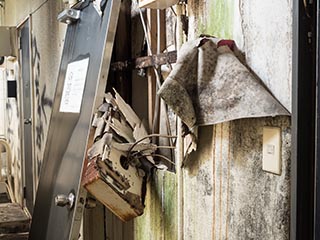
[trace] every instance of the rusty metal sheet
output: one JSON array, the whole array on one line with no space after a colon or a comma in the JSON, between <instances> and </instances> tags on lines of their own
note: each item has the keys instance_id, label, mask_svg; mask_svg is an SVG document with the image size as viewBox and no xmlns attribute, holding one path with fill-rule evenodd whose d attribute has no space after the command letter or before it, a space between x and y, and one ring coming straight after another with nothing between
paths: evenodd
<instances>
[{"instance_id":1,"label":"rusty metal sheet","mask_svg":"<svg viewBox=\"0 0 320 240\"><path fill-rule=\"evenodd\" d=\"M283 115L290 115L288 111L278 102L264 85L235 55L228 46L217 46L217 40L212 38L201 38L186 43L180 50L177 62L172 71L160 89L158 93L182 120L189 128L202 125L209 125L244 118L252 118Z\"/></svg>"},{"instance_id":2,"label":"rusty metal sheet","mask_svg":"<svg viewBox=\"0 0 320 240\"><path fill-rule=\"evenodd\" d=\"M117 22L121 1L115 0L107 0L103 15L99 15L93 5L92 1L86 0L82 6L79 20L72 24L68 25L58 78L52 113L44 155L44 159L39 182L29 239L33 240L46 239L79 239L79 230L84 202L79 196L81 175L87 146L87 142L93 110L96 106L96 102L101 102L104 94ZM71 198L61 197L61 193L67 197L74 195L74 206ZM67 205L63 208L56 205Z\"/></svg>"}]
</instances>

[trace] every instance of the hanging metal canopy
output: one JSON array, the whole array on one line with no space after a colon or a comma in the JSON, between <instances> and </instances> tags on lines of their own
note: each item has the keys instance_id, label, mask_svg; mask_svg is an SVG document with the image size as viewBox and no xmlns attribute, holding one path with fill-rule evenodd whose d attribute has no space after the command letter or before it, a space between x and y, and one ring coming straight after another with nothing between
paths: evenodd
<instances>
[{"instance_id":1,"label":"hanging metal canopy","mask_svg":"<svg viewBox=\"0 0 320 240\"><path fill-rule=\"evenodd\" d=\"M160 89L158 93L175 112L189 128L201 125L209 125L244 118L252 118L283 115L291 115L266 88L263 84L235 55L228 45L220 46L217 39L213 38L201 38L186 43L180 50L177 62L172 71Z\"/></svg>"},{"instance_id":2,"label":"hanging metal canopy","mask_svg":"<svg viewBox=\"0 0 320 240\"><path fill-rule=\"evenodd\" d=\"M104 94L110 61L121 1L115 0L105 1L106 5L101 8L102 14L97 11L93 1L85 0L78 8L79 17L70 19L66 18L68 25L58 78L51 120L49 127L47 141L45 148L43 165L41 171L29 239L34 240L57 239L61 240L68 239L78 239L83 207L85 200L79 196L79 189L83 165L87 148L87 142L93 111L96 107L97 103L101 104Z\"/></svg>"}]
</instances>

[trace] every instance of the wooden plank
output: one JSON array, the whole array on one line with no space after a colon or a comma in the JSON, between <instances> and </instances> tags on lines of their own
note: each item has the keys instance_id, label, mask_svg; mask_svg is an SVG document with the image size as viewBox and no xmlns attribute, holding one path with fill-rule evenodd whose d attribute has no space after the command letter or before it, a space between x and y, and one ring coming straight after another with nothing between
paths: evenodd
<instances>
[{"instance_id":1,"label":"wooden plank","mask_svg":"<svg viewBox=\"0 0 320 240\"><path fill-rule=\"evenodd\" d=\"M147 191L145 203L145 210L143 215L135 219L135 228L134 235L135 233L134 239L145 240L161 240L165 239L164 236L164 215L163 188L163 184L164 172L158 171L152 175L148 183L147 187ZM176 239L174 238L167 238L170 239Z\"/></svg>"},{"instance_id":2,"label":"wooden plank","mask_svg":"<svg viewBox=\"0 0 320 240\"><path fill-rule=\"evenodd\" d=\"M123 231L124 225L119 218L117 218L114 214L112 219L114 223L113 226L115 227L113 228L114 234L114 239L121 240L123 240Z\"/></svg>"},{"instance_id":3,"label":"wooden plank","mask_svg":"<svg viewBox=\"0 0 320 240\"><path fill-rule=\"evenodd\" d=\"M113 217L114 215L109 209L105 207L105 227L106 239L115 239L114 237L115 233L114 228L114 223L113 219L114 219Z\"/></svg>"},{"instance_id":4,"label":"wooden plank","mask_svg":"<svg viewBox=\"0 0 320 240\"><path fill-rule=\"evenodd\" d=\"M156 53L159 54L166 48L165 19L165 11L148 9L147 11L147 15L149 27L149 34L151 53L148 54ZM157 82L161 81L159 74L156 74L155 69L149 69L148 73L149 99L149 126L151 130L152 128L152 133L159 133L159 124L161 104L159 103L161 102L160 98L156 93L158 90Z\"/></svg>"},{"instance_id":5,"label":"wooden plank","mask_svg":"<svg viewBox=\"0 0 320 240\"><path fill-rule=\"evenodd\" d=\"M130 240L134 239L133 236L133 221L123 222L118 218L110 211L106 208L105 211L106 232L106 239L125 240Z\"/></svg>"},{"instance_id":6,"label":"wooden plank","mask_svg":"<svg viewBox=\"0 0 320 240\"><path fill-rule=\"evenodd\" d=\"M182 204L176 201L177 197L177 181L176 177L177 177L174 173L166 172L164 175L164 186L163 199L164 197L163 204L164 214L163 218L164 232L164 239L178 239L178 236L177 225L176 225L178 218L177 212L178 204Z\"/></svg>"},{"instance_id":7,"label":"wooden plank","mask_svg":"<svg viewBox=\"0 0 320 240\"><path fill-rule=\"evenodd\" d=\"M122 61L126 60L131 59L131 1L122 1L121 6L118 22L118 26L116 34L116 40L114 45L113 56L113 61ZM112 87L116 88L118 92L119 92L126 102L131 103L132 74L131 69L125 69L120 72L114 72L111 74L109 74L109 78L112 77L110 82L112 83Z\"/></svg>"},{"instance_id":8,"label":"wooden plank","mask_svg":"<svg viewBox=\"0 0 320 240\"><path fill-rule=\"evenodd\" d=\"M132 220L130 221L129 221L124 224L123 225L123 240L132 240L134 235L133 233L134 231L134 221Z\"/></svg>"},{"instance_id":9,"label":"wooden plank","mask_svg":"<svg viewBox=\"0 0 320 240\"><path fill-rule=\"evenodd\" d=\"M3 240L27 240L29 235L29 233L26 232L26 233L9 234L0 234L0 239Z\"/></svg>"},{"instance_id":10,"label":"wooden plank","mask_svg":"<svg viewBox=\"0 0 320 240\"><path fill-rule=\"evenodd\" d=\"M24 211L18 204L12 203L8 203L4 204L0 204L0 234L17 233L28 232L30 227L30 219Z\"/></svg>"},{"instance_id":11,"label":"wooden plank","mask_svg":"<svg viewBox=\"0 0 320 240\"><path fill-rule=\"evenodd\" d=\"M104 233L105 231L103 221L104 223L104 207L101 203L97 201L96 204L98 205L94 208L90 209L85 209L84 214L84 230L85 228L84 235L84 239L89 240L104 240Z\"/></svg>"},{"instance_id":12,"label":"wooden plank","mask_svg":"<svg viewBox=\"0 0 320 240\"><path fill-rule=\"evenodd\" d=\"M104 223L104 208L102 204L97 201L97 207L93 209L86 209L85 207L83 214L83 232L84 238L82 239L91 240L102 240L104 239L105 231L103 221ZM91 126L90 130L88 142L87 147L87 152L92 146L94 142L95 128ZM83 183L85 175L87 171L87 166L89 160L87 156L85 159L83 171L82 176L82 183ZM91 193L87 193L87 197L91 197Z\"/></svg>"}]
</instances>

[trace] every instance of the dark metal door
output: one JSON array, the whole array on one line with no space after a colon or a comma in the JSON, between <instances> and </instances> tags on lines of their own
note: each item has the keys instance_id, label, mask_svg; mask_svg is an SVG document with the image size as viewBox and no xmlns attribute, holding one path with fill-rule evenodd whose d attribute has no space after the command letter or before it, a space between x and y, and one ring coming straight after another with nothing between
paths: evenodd
<instances>
[{"instance_id":1,"label":"dark metal door","mask_svg":"<svg viewBox=\"0 0 320 240\"><path fill-rule=\"evenodd\" d=\"M30 23L29 18L20 28L19 34L20 46L19 52L20 56L21 76L21 97L22 107L23 129L23 145L24 167L25 191L26 207L32 215L33 209L33 155L32 148L33 150L32 137L32 111L31 106L32 102L30 70Z\"/></svg>"},{"instance_id":2,"label":"dark metal door","mask_svg":"<svg viewBox=\"0 0 320 240\"><path fill-rule=\"evenodd\" d=\"M100 101L104 93L116 27L121 1L117 0L108 0L102 15L99 15L93 5L92 1L86 0L82 7L79 20L75 23L68 25L58 78L52 113L44 156L44 161L41 171L29 239L36 240L54 239L58 240L71 239L78 239L78 227L81 221L84 200L79 197L79 189L82 170L86 150L90 124L94 107L96 105L95 100ZM75 198L75 205L71 204L68 198L74 194ZM55 206L55 199L59 194L58 201L59 205L67 205L64 207Z\"/></svg>"},{"instance_id":3,"label":"dark metal door","mask_svg":"<svg viewBox=\"0 0 320 240\"><path fill-rule=\"evenodd\" d=\"M316 68L315 66L316 72L316 95L315 93L316 99L316 128L315 126L316 132L316 148L315 152L316 156L315 167L315 195L314 199L315 199L314 222L314 239L320 239L320 34L320 10L319 8L320 4L320 0L316 0L314 4L314 8L316 9L316 20L315 18L316 23L314 24L316 27L314 36L315 40L315 62Z\"/></svg>"},{"instance_id":4,"label":"dark metal door","mask_svg":"<svg viewBox=\"0 0 320 240\"><path fill-rule=\"evenodd\" d=\"M317 71L319 71L319 52L317 55L318 43L318 32L319 26L317 18L319 6L318 1L293 1L293 66L292 97L292 153L290 178L291 184L291 211L290 224L291 226L290 239L298 240L311 239L319 239L319 190L319 168L320 138L319 91L317 90L319 83L319 77Z\"/></svg>"}]
</instances>

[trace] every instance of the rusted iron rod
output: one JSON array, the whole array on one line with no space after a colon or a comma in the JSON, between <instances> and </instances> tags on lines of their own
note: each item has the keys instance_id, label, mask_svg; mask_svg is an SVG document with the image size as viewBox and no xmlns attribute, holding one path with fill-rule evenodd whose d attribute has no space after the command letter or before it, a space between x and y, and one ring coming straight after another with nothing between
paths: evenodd
<instances>
[{"instance_id":1,"label":"rusted iron rod","mask_svg":"<svg viewBox=\"0 0 320 240\"><path fill-rule=\"evenodd\" d=\"M130 61L122 61L111 63L111 68L109 68L113 71L122 71L128 69L138 69L151 67L175 63L177 59L177 51L171 51L167 53L156 54L158 55L146 56L137 58Z\"/></svg>"}]
</instances>

